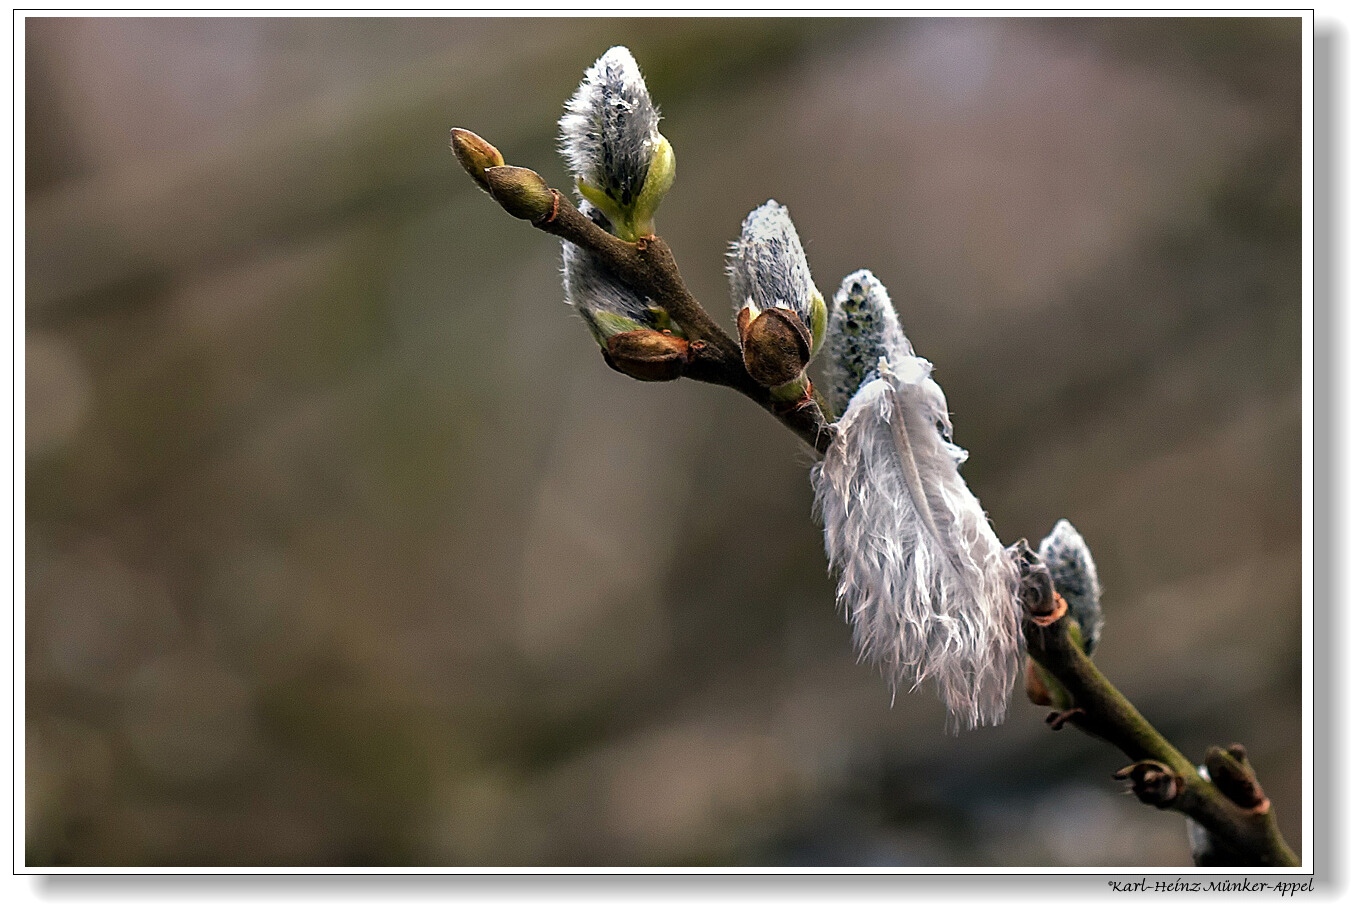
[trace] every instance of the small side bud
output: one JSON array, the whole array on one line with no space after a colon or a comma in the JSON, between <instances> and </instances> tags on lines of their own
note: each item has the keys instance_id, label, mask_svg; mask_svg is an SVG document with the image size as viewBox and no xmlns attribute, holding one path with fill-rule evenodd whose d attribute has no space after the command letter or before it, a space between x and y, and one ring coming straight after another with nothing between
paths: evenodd
<instances>
[{"instance_id":1,"label":"small side bud","mask_svg":"<svg viewBox=\"0 0 1365 909\"><path fill-rule=\"evenodd\" d=\"M488 168L484 172L489 193L511 215L522 220L537 221L550 217L556 210L556 194L539 174L527 168L503 165Z\"/></svg>"},{"instance_id":2,"label":"small side bud","mask_svg":"<svg viewBox=\"0 0 1365 909\"><path fill-rule=\"evenodd\" d=\"M603 347L604 358L613 369L640 381L669 381L681 377L690 358L690 346L686 340L670 333L645 329L619 333L607 338Z\"/></svg>"},{"instance_id":3,"label":"small side bud","mask_svg":"<svg viewBox=\"0 0 1365 909\"><path fill-rule=\"evenodd\" d=\"M757 382L769 388L784 386L800 379L811 356L811 332L797 314L790 309L775 307L765 309L746 319L749 309L741 310L737 323L743 322L740 328L743 358L746 369Z\"/></svg>"},{"instance_id":4,"label":"small side bud","mask_svg":"<svg viewBox=\"0 0 1365 909\"><path fill-rule=\"evenodd\" d=\"M459 128L452 128L451 133L452 151L473 180L486 192L490 191L485 172L488 168L503 166L505 162L499 150L481 137L470 131Z\"/></svg>"},{"instance_id":5,"label":"small side bud","mask_svg":"<svg viewBox=\"0 0 1365 909\"><path fill-rule=\"evenodd\" d=\"M1176 774L1165 764L1152 760L1144 760L1121 769L1113 774L1114 779L1127 781L1133 794L1142 802L1163 809L1172 806L1185 787L1184 779Z\"/></svg>"},{"instance_id":6,"label":"small side bud","mask_svg":"<svg viewBox=\"0 0 1365 909\"><path fill-rule=\"evenodd\" d=\"M1269 802L1254 772L1247 761L1245 749L1239 745L1234 745L1225 750L1214 746L1207 751L1205 763L1210 779L1218 789L1239 807L1262 813L1268 810Z\"/></svg>"}]
</instances>

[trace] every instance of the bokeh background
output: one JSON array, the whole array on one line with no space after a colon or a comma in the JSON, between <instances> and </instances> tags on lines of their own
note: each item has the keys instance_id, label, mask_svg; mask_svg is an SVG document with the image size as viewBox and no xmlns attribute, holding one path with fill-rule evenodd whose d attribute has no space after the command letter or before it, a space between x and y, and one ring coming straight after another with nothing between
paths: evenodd
<instances>
[{"instance_id":1,"label":"bokeh background","mask_svg":"<svg viewBox=\"0 0 1365 909\"><path fill-rule=\"evenodd\" d=\"M771 197L789 206L827 297L845 273L868 266L889 286L916 349L935 362L970 459L963 470L1005 540L1040 538L1064 515L1088 537L1108 592L1100 666L1186 753L1245 742L1294 847L1301 841L1300 22L1296 19L650 19L27 19L26 24L26 860L35 865L638 865L1189 865L1183 821L1138 805L1108 778L1123 756L1073 731L1050 733L1020 692L1005 725L952 737L931 694L890 694L873 668L856 662L826 569L801 443L739 394L699 384L639 385L609 370L560 294L557 243L507 216L475 189L448 152L448 128L467 126L565 189L569 181L554 152L556 115L586 66L613 43L636 52L678 157L678 180L658 220L695 293L728 323L722 253L747 211Z\"/></svg>"}]
</instances>

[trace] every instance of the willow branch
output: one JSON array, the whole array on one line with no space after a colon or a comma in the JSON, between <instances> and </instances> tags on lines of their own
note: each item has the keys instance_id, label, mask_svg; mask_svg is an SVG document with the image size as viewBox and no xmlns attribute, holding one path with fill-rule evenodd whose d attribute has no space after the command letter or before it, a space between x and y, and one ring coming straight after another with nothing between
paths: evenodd
<instances>
[{"instance_id":1,"label":"willow branch","mask_svg":"<svg viewBox=\"0 0 1365 909\"><path fill-rule=\"evenodd\" d=\"M688 340L693 342L683 377L732 388L764 407L822 455L833 437L817 398L787 411L745 369L740 348L710 316L686 286L670 249L664 239L651 234L632 244L611 234L583 214L559 190L551 190L555 200L548 215L530 222L538 229L570 242L598 257L614 273L634 290L661 305Z\"/></svg>"},{"instance_id":2,"label":"willow branch","mask_svg":"<svg viewBox=\"0 0 1365 909\"><path fill-rule=\"evenodd\" d=\"M500 153L477 135L458 129L452 131L453 149L472 178L510 214L584 250L633 291L663 308L682 336L647 330L622 332L608 339L603 353L609 366L637 379L655 381L683 377L732 388L764 407L822 455L834 437L822 397L812 384L794 405L784 404L750 374L740 347L709 315L687 288L667 243L651 232L630 243L604 230L534 171L505 165ZM1024 615L1024 634L1029 655L1071 695L1073 706L1048 718L1056 730L1068 722L1118 747L1135 763L1115 775L1131 782L1135 794L1146 803L1185 814L1209 832L1217 855L1249 865L1299 866L1300 861L1281 836L1272 810L1240 748L1211 749L1206 760L1212 780L1204 779L1193 764L1168 742L1098 670L1073 638L1064 600L1054 591L1048 570L1024 544L1019 550L1022 583L1019 599Z\"/></svg>"},{"instance_id":3,"label":"willow branch","mask_svg":"<svg viewBox=\"0 0 1365 909\"><path fill-rule=\"evenodd\" d=\"M613 358L613 350L604 351L608 364L633 378L654 381L683 377L734 389L765 408L822 455L833 438L822 399L812 386L795 404L778 400L748 373L740 346L715 322L688 289L668 245L652 232L632 243L610 234L582 213L564 193L550 187L538 173L525 168L505 165L500 151L476 134L459 128L452 129L452 149L472 179L513 216L586 251L635 292L661 306L688 344L662 342L657 333L638 353L645 356L627 364Z\"/></svg>"},{"instance_id":4,"label":"willow branch","mask_svg":"<svg viewBox=\"0 0 1365 909\"><path fill-rule=\"evenodd\" d=\"M1205 780L1190 760L1168 742L1101 672L1085 654L1070 631L1074 621L1061 610L1045 612L1039 605L1053 601L1051 581L1040 564L1025 570L1021 599L1025 608L1024 633L1029 655L1060 682L1073 697L1075 706L1063 720L1115 746L1136 763L1115 776L1130 779L1140 800L1156 807L1178 811L1206 828L1225 854L1236 856L1243 864L1262 866L1300 866L1301 860L1287 845L1278 827L1272 806L1260 789L1241 748L1211 749L1207 763L1215 781ZM1062 724L1053 719L1054 729Z\"/></svg>"}]
</instances>

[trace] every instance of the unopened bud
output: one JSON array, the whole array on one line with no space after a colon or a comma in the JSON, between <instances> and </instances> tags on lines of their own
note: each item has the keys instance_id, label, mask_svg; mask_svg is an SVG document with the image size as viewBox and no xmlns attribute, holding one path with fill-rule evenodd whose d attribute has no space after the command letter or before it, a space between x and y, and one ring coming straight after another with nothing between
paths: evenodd
<instances>
[{"instance_id":1,"label":"unopened bud","mask_svg":"<svg viewBox=\"0 0 1365 909\"><path fill-rule=\"evenodd\" d=\"M653 233L653 214L673 182L676 166L672 147L658 131L659 115L651 100L636 62L626 47L609 48L585 73L584 79L566 105L566 111L560 121L561 147L575 176L577 189L584 198L607 216L616 235L631 242Z\"/></svg>"},{"instance_id":2,"label":"unopened bud","mask_svg":"<svg viewBox=\"0 0 1365 909\"><path fill-rule=\"evenodd\" d=\"M771 371L767 378L749 369L754 378L769 388L789 384L802 372L823 339L827 320L826 307L822 296L814 285L800 240L786 208L771 200L746 215L738 240L732 243L727 256L727 273L748 366L749 361L748 344L744 322L757 320L762 311L783 310L800 324L800 341L796 341L787 328L777 328L785 348L802 350L799 370L791 370L791 358L783 353L773 362L774 353L762 352L757 356L761 369Z\"/></svg>"},{"instance_id":3,"label":"unopened bud","mask_svg":"<svg viewBox=\"0 0 1365 909\"><path fill-rule=\"evenodd\" d=\"M1055 588L1064 598L1079 628L1083 650L1088 655L1093 654L1099 640L1104 621L1100 600L1101 590L1094 559L1084 539L1070 522L1064 519L1058 521L1049 536L1040 543L1039 556L1047 566Z\"/></svg>"},{"instance_id":4,"label":"unopened bud","mask_svg":"<svg viewBox=\"0 0 1365 909\"><path fill-rule=\"evenodd\" d=\"M1205 763L1210 779L1218 789L1239 807L1262 811L1266 810L1269 803L1253 770L1247 762L1245 749L1237 744L1227 749L1213 747L1208 750Z\"/></svg>"},{"instance_id":5,"label":"unopened bud","mask_svg":"<svg viewBox=\"0 0 1365 909\"><path fill-rule=\"evenodd\" d=\"M502 166L506 163L498 149L473 132L459 128L452 128L451 133L452 151L469 174L484 191L490 191L485 172L488 168Z\"/></svg>"},{"instance_id":6,"label":"unopened bud","mask_svg":"<svg viewBox=\"0 0 1365 909\"><path fill-rule=\"evenodd\" d=\"M523 220L536 221L552 216L556 208L555 193L538 173L526 168L503 165L488 168L484 171L489 192L510 215Z\"/></svg>"},{"instance_id":7,"label":"unopened bud","mask_svg":"<svg viewBox=\"0 0 1365 909\"><path fill-rule=\"evenodd\" d=\"M1132 793L1142 802L1158 808L1169 808L1184 789L1184 780L1163 763L1152 760L1143 760L1113 773L1113 778L1117 780L1126 780L1130 785Z\"/></svg>"},{"instance_id":8,"label":"unopened bud","mask_svg":"<svg viewBox=\"0 0 1365 909\"><path fill-rule=\"evenodd\" d=\"M770 388L788 385L801 377L811 357L811 332L797 313L784 307L772 307L753 314L752 307L746 307L738 313L737 321L740 331L744 363L747 371L759 383Z\"/></svg>"},{"instance_id":9,"label":"unopened bud","mask_svg":"<svg viewBox=\"0 0 1365 909\"><path fill-rule=\"evenodd\" d=\"M641 381L667 381L680 378L689 360L689 341L670 333L645 329L623 332L606 338L603 353L608 365L624 374Z\"/></svg>"}]
</instances>

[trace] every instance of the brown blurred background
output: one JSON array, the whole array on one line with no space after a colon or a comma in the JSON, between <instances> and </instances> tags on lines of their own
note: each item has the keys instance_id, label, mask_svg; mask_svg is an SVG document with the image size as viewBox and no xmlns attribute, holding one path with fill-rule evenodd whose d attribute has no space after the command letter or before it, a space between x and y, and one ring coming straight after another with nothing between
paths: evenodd
<instances>
[{"instance_id":1,"label":"brown blurred background","mask_svg":"<svg viewBox=\"0 0 1365 909\"><path fill-rule=\"evenodd\" d=\"M1088 537L1108 593L1099 664L1176 744L1198 758L1209 744L1246 743L1293 847L1301 847L1300 576L1300 24L1298 20L243 19L28 19L26 23L27 862L38 865L641 864L1188 865L1183 821L1138 805L1108 778L1123 756L1073 731L1050 733L1020 691L1005 726L951 737L932 694L890 695L872 667L856 663L810 514L809 457L782 427L736 393L697 384L641 385L609 371L560 294L557 243L507 216L474 188L448 152L448 128L466 126L567 189L554 149L556 115L586 66L613 43L635 51L678 156L678 180L658 219L695 293L728 323L722 252L747 211L771 197L789 206L827 297L845 273L868 266L890 287L916 350L934 361L971 459L963 470L1006 541L1041 538L1064 515Z\"/></svg>"}]
</instances>

